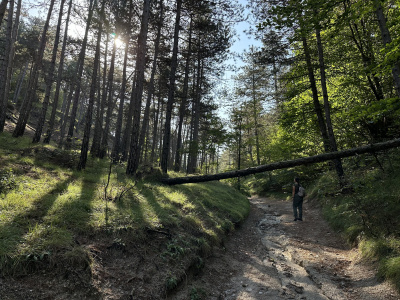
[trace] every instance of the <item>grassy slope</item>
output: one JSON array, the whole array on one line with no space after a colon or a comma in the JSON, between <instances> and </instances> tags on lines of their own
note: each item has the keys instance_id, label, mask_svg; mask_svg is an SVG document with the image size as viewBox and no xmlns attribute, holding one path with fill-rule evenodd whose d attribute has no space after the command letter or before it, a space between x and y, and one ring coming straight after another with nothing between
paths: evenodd
<instances>
[{"instance_id":1,"label":"grassy slope","mask_svg":"<svg viewBox=\"0 0 400 300\"><path fill-rule=\"evenodd\" d=\"M150 180L133 181L125 175L123 166L113 167L107 189L109 165L107 161L90 160L86 170L79 172L65 166L75 166L77 154L54 149L49 146L33 145L25 138L13 139L8 133L1 133L0 138L0 170L3 175L0 199L0 268L3 275L15 275L28 273L47 262L58 261L78 261L86 262L90 266L90 256L84 248L76 242L77 238L92 239L99 236L105 236L123 245L127 240L139 243L146 240L148 231L164 233L172 237L160 255L167 255L173 258L188 253L206 253L212 246L220 243L225 235L247 216L249 209L248 199L225 184L216 182L169 187ZM169 279L166 288L171 288L176 284Z\"/></svg>"},{"instance_id":2,"label":"grassy slope","mask_svg":"<svg viewBox=\"0 0 400 300\"><path fill-rule=\"evenodd\" d=\"M389 155L381 156L381 161L384 171L373 161L361 161L352 171L350 163L346 169L346 178L352 191L347 193L339 193L336 176L332 171L322 175L310 191L309 198L314 200L321 204L325 217L334 229L342 233L349 243L359 247L364 258L378 267L378 275L382 278L390 280L400 292L400 191L398 187L400 180L400 175L398 163L398 150L393 150Z\"/></svg>"}]
</instances>

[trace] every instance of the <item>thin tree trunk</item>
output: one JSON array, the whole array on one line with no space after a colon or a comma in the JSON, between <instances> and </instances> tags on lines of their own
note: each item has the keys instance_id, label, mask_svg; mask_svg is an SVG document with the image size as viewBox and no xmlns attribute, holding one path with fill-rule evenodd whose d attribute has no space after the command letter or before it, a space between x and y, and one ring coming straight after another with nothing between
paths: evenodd
<instances>
[{"instance_id":1,"label":"thin tree trunk","mask_svg":"<svg viewBox=\"0 0 400 300\"><path fill-rule=\"evenodd\" d=\"M47 110L49 102L51 90L54 79L54 73L57 55L60 36L61 26L62 19L65 0L61 0L60 8L57 27L56 34L53 47L53 51L48 74L47 73L45 95L42 106L42 110L39 118L34 137L32 142L37 144L40 140L42 132L46 117Z\"/></svg>"},{"instance_id":2,"label":"thin tree trunk","mask_svg":"<svg viewBox=\"0 0 400 300\"><path fill-rule=\"evenodd\" d=\"M156 38L155 43L154 56L152 66L152 70L148 89L147 96L143 120L138 147L139 147L138 151L140 158L142 151L142 147L144 143L147 130L149 122L151 100L154 92L154 79L156 72L157 66L157 62L159 51L159 47L161 34L161 30L163 25L163 0L160 0L160 6L159 19Z\"/></svg>"},{"instance_id":3,"label":"thin tree trunk","mask_svg":"<svg viewBox=\"0 0 400 300\"><path fill-rule=\"evenodd\" d=\"M49 122L47 131L44 138L44 143L50 143L51 138L54 130L55 120L56 113L58 105L62 78L64 66L65 54L66 47L67 43L68 31L70 17L72 5L72 0L70 0L69 5L65 26L63 41L62 47L60 55L60 61L58 69L56 88L53 102L52 107L52 111Z\"/></svg>"},{"instance_id":4,"label":"thin tree trunk","mask_svg":"<svg viewBox=\"0 0 400 300\"><path fill-rule=\"evenodd\" d=\"M317 45L318 49L319 63L321 79L321 86L323 94L324 104L325 117L326 121L327 129L330 145L330 150L333 152L337 151L337 146L336 139L334 134L332 122L331 117L331 112L326 82L326 77L324 56L321 38L320 31L317 25L316 31ZM340 158L333 160L334 165L341 184L343 184L344 172Z\"/></svg>"},{"instance_id":5,"label":"thin tree trunk","mask_svg":"<svg viewBox=\"0 0 400 300\"><path fill-rule=\"evenodd\" d=\"M329 152L330 149L329 140L323 115L320 103L318 97L318 92L314 75L314 72L311 60L310 52L307 41L305 36L303 34L302 40L307 67L309 79L313 97L313 101L314 107L317 117L321 135L322 136L325 152Z\"/></svg>"},{"instance_id":6,"label":"thin tree trunk","mask_svg":"<svg viewBox=\"0 0 400 300\"><path fill-rule=\"evenodd\" d=\"M82 142L80 158L77 168L79 171L85 168L87 160L87 156L89 148L90 131L91 129L92 123L93 109L95 100L97 84L98 80L97 81L99 67L100 63L100 49L102 32L102 28L103 24L102 19L100 19L98 32L97 33L97 41L93 69L92 80L90 89L89 100L88 106L85 118L84 136ZM105 1L103 1L100 16L103 17L104 11Z\"/></svg>"},{"instance_id":7,"label":"thin tree trunk","mask_svg":"<svg viewBox=\"0 0 400 300\"><path fill-rule=\"evenodd\" d=\"M9 70L11 63L9 54L13 48L12 43L13 16L14 10L14 0L10 0L10 4L8 12L8 16L6 34L5 40L6 40L4 53L2 55L2 61L0 64L0 124L0 132L3 132L5 124L7 106L8 102L7 83L8 73L12 71Z\"/></svg>"},{"instance_id":8,"label":"thin tree trunk","mask_svg":"<svg viewBox=\"0 0 400 300\"><path fill-rule=\"evenodd\" d=\"M126 37L124 53L123 73L122 84L120 94L120 100L117 119L115 133L115 138L112 152L111 156L114 163L118 162L120 159L119 155L121 151L121 135L123 119L124 106L125 102L125 98L127 79L127 72L128 54L129 46L130 34ZM133 5L131 0L129 10L129 20L128 24L131 24L131 20Z\"/></svg>"},{"instance_id":9,"label":"thin tree trunk","mask_svg":"<svg viewBox=\"0 0 400 300\"><path fill-rule=\"evenodd\" d=\"M100 93L98 93L98 98L100 101L100 109L96 115L96 119L93 137L91 149L90 151L92 156L98 157L100 153L100 149L102 136L103 132L103 117L106 103L107 95L107 61L108 49L109 37L108 30L106 30L106 37L107 35L105 46L106 44L104 55L103 73L103 77L102 84L103 82L101 97L100 99Z\"/></svg>"},{"instance_id":10,"label":"thin tree trunk","mask_svg":"<svg viewBox=\"0 0 400 300\"><path fill-rule=\"evenodd\" d=\"M27 69L28 69L29 63L28 59L25 64L25 65L24 69L20 72L20 75L17 82L16 88L14 93L13 102L16 105L18 101L19 96L23 82L25 78Z\"/></svg>"},{"instance_id":11,"label":"thin tree trunk","mask_svg":"<svg viewBox=\"0 0 400 300\"><path fill-rule=\"evenodd\" d=\"M143 92L144 80L145 62L147 42L148 26L149 22L150 10L150 0L144 0L143 5L143 10L140 33L138 38L138 42L136 62L136 87L133 91L134 93L133 101L134 99L133 123L131 139L130 144L130 150L126 172L126 173L130 175L134 175L138 167L140 155L139 148L140 150L139 141L139 134L141 106Z\"/></svg>"},{"instance_id":12,"label":"thin tree trunk","mask_svg":"<svg viewBox=\"0 0 400 300\"><path fill-rule=\"evenodd\" d=\"M71 114L69 127L67 135L66 148L69 149L72 145L72 138L74 134L74 130L75 126L76 118L80 95L82 82L81 81L83 73L84 63L86 51L88 36L91 20L93 15L94 7L94 0L90 0L88 17L86 22L86 26L84 38L82 44L81 50L79 55L78 64L79 66L76 78L76 88L74 96L72 109Z\"/></svg>"},{"instance_id":13,"label":"thin tree trunk","mask_svg":"<svg viewBox=\"0 0 400 300\"><path fill-rule=\"evenodd\" d=\"M270 171L281 169L291 168L297 166L318 163L331 160L359 155L367 153L375 153L383 150L400 147L400 138L388 141L364 146L335 152L325 153L314 156L285 161L277 162L241 170L237 170L233 171L210 175L169 178L165 178L161 179L161 182L171 185L189 183L194 183L233 178L243 176Z\"/></svg>"},{"instance_id":14,"label":"thin tree trunk","mask_svg":"<svg viewBox=\"0 0 400 300\"><path fill-rule=\"evenodd\" d=\"M122 85L120 93L120 100L116 125L115 135L115 139L112 152L112 159L114 163L118 162L119 160L119 155L121 151L120 147L121 143L121 135L123 118L123 114L125 98L127 78L127 65L128 57L129 41L126 41L125 48L124 59L123 72Z\"/></svg>"},{"instance_id":15,"label":"thin tree trunk","mask_svg":"<svg viewBox=\"0 0 400 300\"><path fill-rule=\"evenodd\" d=\"M128 159L129 149L132 131L133 115L135 107L135 103L134 98L135 93L132 89L128 111L128 113L126 117L126 123L121 145L121 159L122 161L126 161ZM133 83L133 88L136 81L134 78Z\"/></svg>"},{"instance_id":16,"label":"thin tree trunk","mask_svg":"<svg viewBox=\"0 0 400 300\"><path fill-rule=\"evenodd\" d=\"M189 71L190 64L192 41L192 15L190 18L189 30L188 45L187 55L185 65L185 74L183 86L182 96L181 103L179 111L179 119L176 150L175 160L174 171L179 172L181 168L182 155L183 151L182 142L182 130L185 113L186 108L187 104L188 92Z\"/></svg>"},{"instance_id":17,"label":"thin tree trunk","mask_svg":"<svg viewBox=\"0 0 400 300\"><path fill-rule=\"evenodd\" d=\"M11 43L9 57L9 62L8 66L6 84L5 92L5 96L8 100L10 90L12 73L13 73L14 58L15 54L15 44L18 36L18 32L20 21L21 10L22 0L18 0L15 19L13 25Z\"/></svg>"},{"instance_id":18,"label":"thin tree trunk","mask_svg":"<svg viewBox=\"0 0 400 300\"><path fill-rule=\"evenodd\" d=\"M260 154L259 135L258 121L257 104L255 88L255 76L253 71L252 78L252 87L253 105L253 109L254 127L254 132L256 140L256 146L257 164L259 165L261 164L260 159Z\"/></svg>"},{"instance_id":19,"label":"thin tree trunk","mask_svg":"<svg viewBox=\"0 0 400 300\"><path fill-rule=\"evenodd\" d=\"M153 140L152 147L151 156L150 160L152 164L154 163L155 151L158 139L157 133L158 131L158 125L160 110L160 106L162 99L160 95L159 95L158 99L157 108L155 112L153 128Z\"/></svg>"},{"instance_id":20,"label":"thin tree trunk","mask_svg":"<svg viewBox=\"0 0 400 300\"><path fill-rule=\"evenodd\" d=\"M161 168L164 173L167 173L168 167L168 163L170 147L171 139L171 121L173 105L174 102L175 84L176 71L178 62L177 61L180 22L181 12L182 0L177 0L176 18L175 22L173 50L171 62L171 68L170 72L169 81L168 100L166 110L165 129L163 143L163 149L161 159Z\"/></svg>"},{"instance_id":21,"label":"thin tree trunk","mask_svg":"<svg viewBox=\"0 0 400 300\"><path fill-rule=\"evenodd\" d=\"M188 169L188 173L194 173L197 165L198 153L198 140L200 120L200 116L201 112L200 110L201 88L202 66L200 50L198 54L197 68L196 89L195 97L193 106L192 127L192 134L190 143L189 158ZM200 37L199 35L198 44L198 49L200 49Z\"/></svg>"},{"instance_id":22,"label":"thin tree trunk","mask_svg":"<svg viewBox=\"0 0 400 300\"><path fill-rule=\"evenodd\" d=\"M32 106L33 101L36 95L36 89L38 81L39 74L39 70L41 69L45 49L47 32L49 27L50 20L54 5L55 0L51 0L48 12L47 17L42 34L40 43L38 51L38 55L33 68L29 82L27 92L17 123L16 127L13 133L13 137L18 137L23 135L26 127Z\"/></svg>"},{"instance_id":23,"label":"thin tree trunk","mask_svg":"<svg viewBox=\"0 0 400 300\"><path fill-rule=\"evenodd\" d=\"M75 86L73 80L70 85L70 89L66 103L66 108L61 121L60 124L60 133L59 146L60 148L63 144L63 142L65 134L66 125L68 121L71 104Z\"/></svg>"},{"instance_id":24,"label":"thin tree trunk","mask_svg":"<svg viewBox=\"0 0 400 300\"><path fill-rule=\"evenodd\" d=\"M108 88L108 94L107 99L108 97L107 106L107 110L104 129L101 142L99 155L98 156L100 159L104 158L107 152L108 146L108 139L110 128L111 119L113 108L113 96L114 86L113 82L114 78L115 60L116 54L116 44L114 39L112 54L110 67L108 77L107 90Z\"/></svg>"}]
</instances>

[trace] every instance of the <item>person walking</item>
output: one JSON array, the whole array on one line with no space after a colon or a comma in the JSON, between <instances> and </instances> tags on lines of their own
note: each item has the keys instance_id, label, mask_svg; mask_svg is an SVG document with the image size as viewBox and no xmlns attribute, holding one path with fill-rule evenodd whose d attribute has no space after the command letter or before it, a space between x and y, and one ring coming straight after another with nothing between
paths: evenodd
<instances>
[{"instance_id":1,"label":"person walking","mask_svg":"<svg viewBox=\"0 0 400 300\"><path fill-rule=\"evenodd\" d=\"M304 190L300 184L300 180L297 176L295 179L294 177L294 182L292 190L293 204L294 221L302 221L302 207L303 203L304 193L299 193L300 187Z\"/></svg>"}]
</instances>

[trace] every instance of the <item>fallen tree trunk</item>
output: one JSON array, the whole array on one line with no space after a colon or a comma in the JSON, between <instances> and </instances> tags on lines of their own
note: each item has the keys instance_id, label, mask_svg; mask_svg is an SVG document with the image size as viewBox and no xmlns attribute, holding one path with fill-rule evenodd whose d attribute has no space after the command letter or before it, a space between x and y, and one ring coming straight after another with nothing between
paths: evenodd
<instances>
[{"instance_id":1,"label":"fallen tree trunk","mask_svg":"<svg viewBox=\"0 0 400 300\"><path fill-rule=\"evenodd\" d=\"M263 172L293 167L301 165L323 162L334 159L348 157L366 153L372 153L383 150L393 148L400 147L400 139L396 139L388 141L350 149L334 152L326 153L314 156L285 161L277 162L250 168L244 169L209 175L192 176L172 178L163 178L160 182L170 185L189 183L195 183L202 182L225 179L229 178L240 177Z\"/></svg>"}]
</instances>

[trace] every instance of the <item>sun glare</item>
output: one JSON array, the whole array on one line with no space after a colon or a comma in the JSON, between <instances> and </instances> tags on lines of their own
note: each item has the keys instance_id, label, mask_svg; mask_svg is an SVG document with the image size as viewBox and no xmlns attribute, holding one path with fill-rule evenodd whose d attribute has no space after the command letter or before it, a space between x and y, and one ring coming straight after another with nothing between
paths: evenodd
<instances>
[{"instance_id":1,"label":"sun glare","mask_svg":"<svg viewBox=\"0 0 400 300\"><path fill-rule=\"evenodd\" d=\"M116 43L117 48L119 48L124 45L124 41L122 41L118 36L115 40L115 45Z\"/></svg>"}]
</instances>

